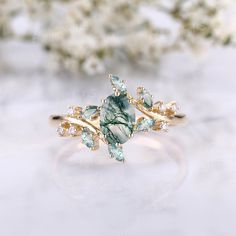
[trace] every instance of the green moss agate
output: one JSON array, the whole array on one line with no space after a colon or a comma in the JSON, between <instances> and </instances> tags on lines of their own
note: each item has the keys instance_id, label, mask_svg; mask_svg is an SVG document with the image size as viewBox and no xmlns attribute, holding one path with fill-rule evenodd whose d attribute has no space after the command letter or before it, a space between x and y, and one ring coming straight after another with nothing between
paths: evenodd
<instances>
[{"instance_id":1,"label":"green moss agate","mask_svg":"<svg viewBox=\"0 0 236 236\"><path fill-rule=\"evenodd\" d=\"M101 108L100 117L100 124L101 130L106 139L109 144L115 144L117 143L122 144L126 142L130 137L134 131L135 113L134 107L129 103L128 99L125 95L115 96L116 95L112 95L108 97L107 97Z\"/></svg>"}]
</instances>

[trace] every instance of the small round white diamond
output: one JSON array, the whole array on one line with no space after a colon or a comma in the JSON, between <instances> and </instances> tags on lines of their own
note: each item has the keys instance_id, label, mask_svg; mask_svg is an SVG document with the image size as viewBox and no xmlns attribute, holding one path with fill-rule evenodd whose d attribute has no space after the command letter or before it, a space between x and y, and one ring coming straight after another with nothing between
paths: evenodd
<instances>
[{"instance_id":1,"label":"small round white diamond","mask_svg":"<svg viewBox=\"0 0 236 236\"><path fill-rule=\"evenodd\" d=\"M77 134L77 130L76 127L72 126L71 126L68 131L70 135L75 136Z\"/></svg>"},{"instance_id":2,"label":"small round white diamond","mask_svg":"<svg viewBox=\"0 0 236 236\"><path fill-rule=\"evenodd\" d=\"M168 128L168 124L166 122L162 122L160 125L160 129L164 131L166 131Z\"/></svg>"},{"instance_id":3,"label":"small round white diamond","mask_svg":"<svg viewBox=\"0 0 236 236\"><path fill-rule=\"evenodd\" d=\"M63 127L59 126L57 129L57 131L60 136L64 136L66 132L66 131Z\"/></svg>"},{"instance_id":4,"label":"small round white diamond","mask_svg":"<svg viewBox=\"0 0 236 236\"><path fill-rule=\"evenodd\" d=\"M68 115L72 115L70 116L74 115L74 108L73 107L69 107L68 111Z\"/></svg>"},{"instance_id":5,"label":"small round white diamond","mask_svg":"<svg viewBox=\"0 0 236 236\"><path fill-rule=\"evenodd\" d=\"M164 112L166 110L166 106L164 104L160 104L159 107L160 112Z\"/></svg>"},{"instance_id":6,"label":"small round white diamond","mask_svg":"<svg viewBox=\"0 0 236 236\"><path fill-rule=\"evenodd\" d=\"M178 104L172 104L171 107L171 109L175 112L179 109L177 105Z\"/></svg>"}]
</instances>

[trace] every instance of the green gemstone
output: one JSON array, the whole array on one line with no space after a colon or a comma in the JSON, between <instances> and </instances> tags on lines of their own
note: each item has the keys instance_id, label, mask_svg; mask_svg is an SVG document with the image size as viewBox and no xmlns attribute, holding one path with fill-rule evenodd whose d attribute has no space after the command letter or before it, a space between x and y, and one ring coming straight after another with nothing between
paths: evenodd
<instances>
[{"instance_id":1,"label":"green gemstone","mask_svg":"<svg viewBox=\"0 0 236 236\"><path fill-rule=\"evenodd\" d=\"M123 148L114 144L110 144L109 146L108 144L108 150L111 157L111 158L115 158L118 161L124 161L124 154L122 149Z\"/></svg>"},{"instance_id":2,"label":"green gemstone","mask_svg":"<svg viewBox=\"0 0 236 236\"><path fill-rule=\"evenodd\" d=\"M88 130L90 129L84 128L81 135L82 141L83 145L84 144L89 148L93 148L95 145L95 141L94 141L92 133Z\"/></svg>"},{"instance_id":3,"label":"green gemstone","mask_svg":"<svg viewBox=\"0 0 236 236\"><path fill-rule=\"evenodd\" d=\"M112 75L111 77L111 81L112 85L119 93L124 94L127 92L127 89L125 84L124 81L121 80L118 76Z\"/></svg>"},{"instance_id":4,"label":"green gemstone","mask_svg":"<svg viewBox=\"0 0 236 236\"><path fill-rule=\"evenodd\" d=\"M136 130L139 131L147 131L154 125L155 121L151 119L145 118L141 120L137 125L137 126Z\"/></svg>"},{"instance_id":5,"label":"green gemstone","mask_svg":"<svg viewBox=\"0 0 236 236\"><path fill-rule=\"evenodd\" d=\"M82 118L87 119L92 119L98 115L99 113L99 111L98 106L93 105L89 105L91 106L88 106L84 109L83 110L81 114L82 116Z\"/></svg>"},{"instance_id":6,"label":"green gemstone","mask_svg":"<svg viewBox=\"0 0 236 236\"><path fill-rule=\"evenodd\" d=\"M101 130L104 136L109 144L115 144L117 143L122 144L126 142L130 137L134 131L135 113L134 107L129 103L128 98L124 95L117 96L113 95L112 95L108 97L107 97L101 108L100 115L100 124Z\"/></svg>"},{"instance_id":7,"label":"green gemstone","mask_svg":"<svg viewBox=\"0 0 236 236\"><path fill-rule=\"evenodd\" d=\"M139 93L138 93L141 99L143 99L143 103L144 107L149 108L151 108L153 105L152 95L145 89L143 87Z\"/></svg>"}]
</instances>

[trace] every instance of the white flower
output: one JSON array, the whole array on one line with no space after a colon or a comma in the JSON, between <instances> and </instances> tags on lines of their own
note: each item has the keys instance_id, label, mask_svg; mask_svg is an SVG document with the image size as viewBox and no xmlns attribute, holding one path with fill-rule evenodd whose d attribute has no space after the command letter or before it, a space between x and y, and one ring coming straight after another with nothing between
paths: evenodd
<instances>
[{"instance_id":1,"label":"white flower","mask_svg":"<svg viewBox=\"0 0 236 236\"><path fill-rule=\"evenodd\" d=\"M68 68L73 70L78 68L89 74L102 73L105 69L108 59L112 62L114 55L122 55L133 61L139 62L156 63L159 58L166 52L187 46L194 47L201 45L202 41L207 39L215 42L224 43L234 32L233 20L226 22L225 19L229 19L229 15L222 17L222 13L225 12L225 7L229 2L233 4L235 0L190 0L186 1L172 0L131 0L133 1L121 0L111 1L111 0L45 1L27 0L23 2L27 5L28 13L24 4L16 0L7 0L1 5L0 12L0 27L4 34L2 35L16 34L14 35L24 37L24 34L38 34L38 40L45 45L49 52L56 55L59 66L63 63ZM18 27L19 19L24 22L26 18L33 22L28 22L24 28ZM23 13L23 18L19 18L18 12ZM48 3L51 7L44 7Z\"/></svg>"},{"instance_id":2,"label":"white flower","mask_svg":"<svg viewBox=\"0 0 236 236\"><path fill-rule=\"evenodd\" d=\"M83 64L82 67L84 72L85 72L89 75L100 74L104 72L105 70L105 68L103 62L100 60L95 56L90 56L92 57L87 58Z\"/></svg>"}]
</instances>

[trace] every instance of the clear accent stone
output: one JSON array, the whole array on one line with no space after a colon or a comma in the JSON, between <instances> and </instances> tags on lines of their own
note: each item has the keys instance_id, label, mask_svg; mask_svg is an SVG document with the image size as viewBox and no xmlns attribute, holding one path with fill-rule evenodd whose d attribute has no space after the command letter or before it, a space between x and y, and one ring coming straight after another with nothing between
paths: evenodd
<instances>
[{"instance_id":1,"label":"clear accent stone","mask_svg":"<svg viewBox=\"0 0 236 236\"><path fill-rule=\"evenodd\" d=\"M91 106L87 106L84 110L83 108L82 114L81 114L84 119L92 119L96 118L99 114L99 111L98 106L93 105L89 105Z\"/></svg>"},{"instance_id":2,"label":"clear accent stone","mask_svg":"<svg viewBox=\"0 0 236 236\"><path fill-rule=\"evenodd\" d=\"M124 161L124 154L121 146L117 146L116 144L109 144L108 146L108 150L111 158L114 158L118 161Z\"/></svg>"},{"instance_id":3,"label":"clear accent stone","mask_svg":"<svg viewBox=\"0 0 236 236\"><path fill-rule=\"evenodd\" d=\"M70 135L75 136L76 136L77 132L77 130L75 126L71 126L68 131Z\"/></svg>"},{"instance_id":4,"label":"clear accent stone","mask_svg":"<svg viewBox=\"0 0 236 236\"><path fill-rule=\"evenodd\" d=\"M74 108L73 107L69 107L68 111L68 115L73 116L74 114Z\"/></svg>"},{"instance_id":5,"label":"clear accent stone","mask_svg":"<svg viewBox=\"0 0 236 236\"><path fill-rule=\"evenodd\" d=\"M60 136L64 136L66 133L66 129L60 126L57 128L57 131Z\"/></svg>"},{"instance_id":6,"label":"clear accent stone","mask_svg":"<svg viewBox=\"0 0 236 236\"><path fill-rule=\"evenodd\" d=\"M121 94L125 94L127 91L126 85L125 85L124 81L119 78L118 76L112 75L110 76L112 77L110 77L113 88Z\"/></svg>"},{"instance_id":7,"label":"clear accent stone","mask_svg":"<svg viewBox=\"0 0 236 236\"><path fill-rule=\"evenodd\" d=\"M175 102L171 102L167 104L166 105L165 115L168 117L173 117L176 113L178 109L178 107L176 103Z\"/></svg>"},{"instance_id":8,"label":"clear accent stone","mask_svg":"<svg viewBox=\"0 0 236 236\"><path fill-rule=\"evenodd\" d=\"M167 131L168 129L168 124L165 122L161 122L160 125L160 129L164 131Z\"/></svg>"},{"instance_id":9,"label":"clear accent stone","mask_svg":"<svg viewBox=\"0 0 236 236\"><path fill-rule=\"evenodd\" d=\"M155 121L151 119L145 118L144 118L138 122L136 130L139 131L148 131L155 123Z\"/></svg>"},{"instance_id":10,"label":"clear accent stone","mask_svg":"<svg viewBox=\"0 0 236 236\"><path fill-rule=\"evenodd\" d=\"M179 111L179 109L176 103L172 103L174 104L171 104L170 108L172 111L177 112L178 109Z\"/></svg>"},{"instance_id":11,"label":"clear accent stone","mask_svg":"<svg viewBox=\"0 0 236 236\"><path fill-rule=\"evenodd\" d=\"M160 104L159 107L159 111L161 112L165 112L166 108L167 107L163 104Z\"/></svg>"},{"instance_id":12,"label":"clear accent stone","mask_svg":"<svg viewBox=\"0 0 236 236\"><path fill-rule=\"evenodd\" d=\"M70 116L76 116L80 115L82 108L77 106L71 106L73 107L69 107L67 114Z\"/></svg>"}]
</instances>

